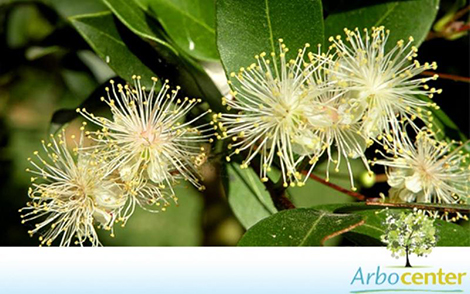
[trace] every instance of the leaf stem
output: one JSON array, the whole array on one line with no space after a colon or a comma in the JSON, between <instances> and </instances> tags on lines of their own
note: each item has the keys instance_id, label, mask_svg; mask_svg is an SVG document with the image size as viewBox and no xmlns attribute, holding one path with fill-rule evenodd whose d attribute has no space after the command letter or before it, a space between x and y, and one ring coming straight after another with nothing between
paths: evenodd
<instances>
[{"instance_id":1,"label":"leaf stem","mask_svg":"<svg viewBox=\"0 0 470 294\"><path fill-rule=\"evenodd\" d=\"M450 213L454 213L458 212L463 213L470 213L470 208L446 207L441 207L423 204L398 203L392 203L376 202L375 199L370 199L365 202L367 204L365 205L376 206L386 207L403 208L415 208L425 210L439 210Z\"/></svg>"},{"instance_id":2,"label":"leaf stem","mask_svg":"<svg viewBox=\"0 0 470 294\"><path fill-rule=\"evenodd\" d=\"M309 176L312 179L331 188L336 190L340 192L355 198L359 200L365 200L366 198L366 196L360 193L353 191L351 191L347 189L335 184L325 180L311 173Z\"/></svg>"},{"instance_id":3,"label":"leaf stem","mask_svg":"<svg viewBox=\"0 0 470 294\"><path fill-rule=\"evenodd\" d=\"M420 74L422 75L429 76L433 76L436 74L442 79L446 79L455 81L459 82L463 82L470 83L470 77L466 77L449 74L442 73L438 73L433 71L424 71Z\"/></svg>"},{"instance_id":4,"label":"leaf stem","mask_svg":"<svg viewBox=\"0 0 470 294\"><path fill-rule=\"evenodd\" d=\"M274 205L278 210L296 209L296 207L286 195L286 188L282 186L282 181L278 181L278 183L273 183L269 178L268 181L263 183L270 195ZM252 166L256 173L260 175L260 166L256 160L252 161Z\"/></svg>"}]
</instances>

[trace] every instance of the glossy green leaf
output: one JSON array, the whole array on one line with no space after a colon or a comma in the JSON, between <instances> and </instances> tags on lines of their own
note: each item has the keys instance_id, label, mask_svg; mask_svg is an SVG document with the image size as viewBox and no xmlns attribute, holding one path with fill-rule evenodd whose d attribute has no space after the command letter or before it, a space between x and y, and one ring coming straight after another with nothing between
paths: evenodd
<instances>
[{"instance_id":1,"label":"glossy green leaf","mask_svg":"<svg viewBox=\"0 0 470 294\"><path fill-rule=\"evenodd\" d=\"M277 0L218 0L216 5L217 43L221 59L227 73L236 72L242 67L248 66L255 61L254 56L262 52L279 52L278 38L283 38L286 46L294 52L304 47L305 43L309 43L313 46L323 42L324 35L322 9L321 0L293 0L289 1Z\"/></svg>"},{"instance_id":2,"label":"glossy green leaf","mask_svg":"<svg viewBox=\"0 0 470 294\"><path fill-rule=\"evenodd\" d=\"M380 236L385 233L385 229L384 224L386 215L381 207L366 205L363 203L352 203L343 205L339 204L318 206L311 207L314 209L322 209L336 213L346 213L358 215L364 218L365 222L364 224L355 228L344 235L345 237L358 245L381 245ZM470 229L456 224L437 219L435 221L435 225L438 230L439 239L438 240L437 246L470 246Z\"/></svg>"},{"instance_id":3,"label":"glossy green leaf","mask_svg":"<svg viewBox=\"0 0 470 294\"><path fill-rule=\"evenodd\" d=\"M137 74L142 76L142 82L147 86L151 86L151 77L157 75L146 66L145 62L132 53L130 46L122 39L115 20L110 12L105 12L94 14L77 16L69 19L73 25L98 55L107 62L110 67L119 75L130 82L132 75Z\"/></svg>"},{"instance_id":4,"label":"glossy green leaf","mask_svg":"<svg viewBox=\"0 0 470 294\"><path fill-rule=\"evenodd\" d=\"M107 10L106 6L101 1L95 0L82 0L78 1L62 0L42 0L40 1L52 7L64 18L72 16L85 14L102 12Z\"/></svg>"},{"instance_id":5,"label":"glossy green leaf","mask_svg":"<svg viewBox=\"0 0 470 294\"><path fill-rule=\"evenodd\" d=\"M351 230L363 223L362 217L354 214L336 214L323 210L301 208L297 209L285 210L271 216L261 221L248 230L237 245L244 246L322 246L326 240Z\"/></svg>"},{"instance_id":6,"label":"glossy green leaf","mask_svg":"<svg viewBox=\"0 0 470 294\"><path fill-rule=\"evenodd\" d=\"M407 40L410 36L414 37L416 46L421 44L425 39L437 14L439 4L439 0L381 1L373 1L351 0L346 1L336 0L329 6L334 6L325 20L325 37L340 35L344 35L343 30L345 28L354 29L356 26L360 29L383 25L391 31L389 39L386 44L388 48L395 46L397 41L401 39Z\"/></svg>"},{"instance_id":7,"label":"glossy green leaf","mask_svg":"<svg viewBox=\"0 0 470 294\"><path fill-rule=\"evenodd\" d=\"M260 180L258 175L250 168L246 169L241 169L239 164L235 163L227 164L228 185L227 189L228 201L233 212L245 229L248 229L259 221L277 212L277 209L275 208L270 196L264 185Z\"/></svg>"},{"instance_id":8,"label":"glossy green leaf","mask_svg":"<svg viewBox=\"0 0 470 294\"><path fill-rule=\"evenodd\" d=\"M437 233L439 240L438 238L437 246L470 246L470 228L458 225L440 220L436 220L435 225L438 231Z\"/></svg>"},{"instance_id":9,"label":"glossy green leaf","mask_svg":"<svg viewBox=\"0 0 470 294\"><path fill-rule=\"evenodd\" d=\"M133 32L138 35L142 37L163 45L173 52L173 53L177 54L177 51L167 43L164 39L163 33L159 30L157 24L150 19L146 14L137 4L132 1L120 0L102 0L108 7L119 19L123 24Z\"/></svg>"},{"instance_id":10,"label":"glossy green leaf","mask_svg":"<svg viewBox=\"0 0 470 294\"><path fill-rule=\"evenodd\" d=\"M169 42L156 21L145 13L137 4L132 1L120 0L104 0L104 2L125 26L136 35L150 42L152 48L148 53L147 64L156 73L158 77L164 79L168 78L172 82L179 84L186 95L205 99L215 111L221 111L220 97L222 96L220 92L200 65L195 62L183 53L176 50ZM143 48L134 46L133 53L141 59L143 54ZM137 43L139 41L133 40Z\"/></svg>"},{"instance_id":11,"label":"glossy green leaf","mask_svg":"<svg viewBox=\"0 0 470 294\"><path fill-rule=\"evenodd\" d=\"M188 54L198 59L205 60L218 60L218 54L215 42L215 0L136 0L139 5L150 14L155 15L165 30L178 46Z\"/></svg>"}]
</instances>

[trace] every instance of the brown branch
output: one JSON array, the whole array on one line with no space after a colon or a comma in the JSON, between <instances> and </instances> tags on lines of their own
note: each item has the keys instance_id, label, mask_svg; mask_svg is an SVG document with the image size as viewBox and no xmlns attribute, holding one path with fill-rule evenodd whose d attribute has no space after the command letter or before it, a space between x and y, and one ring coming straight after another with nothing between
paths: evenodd
<instances>
[{"instance_id":1,"label":"brown branch","mask_svg":"<svg viewBox=\"0 0 470 294\"><path fill-rule=\"evenodd\" d=\"M374 199L373 199L365 201L366 205L375 206L387 207L400 208L415 208L423 210L438 210L451 213L454 213L458 212L463 213L470 213L470 208L462 208L442 207L430 206L422 204L399 203L388 203L376 202L376 200Z\"/></svg>"},{"instance_id":2,"label":"brown branch","mask_svg":"<svg viewBox=\"0 0 470 294\"><path fill-rule=\"evenodd\" d=\"M437 73L433 71L424 71L420 74L426 76L434 76L436 73L439 77L439 78L451 80L455 81L462 82L470 83L470 77L466 77L449 74L439 73Z\"/></svg>"},{"instance_id":3,"label":"brown branch","mask_svg":"<svg viewBox=\"0 0 470 294\"><path fill-rule=\"evenodd\" d=\"M274 205L278 210L295 209L296 207L295 206L286 195L286 188L281 185L273 183L269 178L268 181L263 183L265 186L270 195ZM256 173L260 175L260 168L259 164L255 161L252 161L252 166Z\"/></svg>"},{"instance_id":4,"label":"brown branch","mask_svg":"<svg viewBox=\"0 0 470 294\"><path fill-rule=\"evenodd\" d=\"M366 198L367 197L355 191L351 191L340 186L332 183L315 175L311 173L309 176L312 179L329 187L340 192L355 198L359 200L365 200Z\"/></svg>"},{"instance_id":5,"label":"brown branch","mask_svg":"<svg viewBox=\"0 0 470 294\"><path fill-rule=\"evenodd\" d=\"M441 30L437 31L430 31L427 36L425 40L431 40L437 38L452 38L456 34L466 31L470 30L469 23L465 23L458 20L465 15L470 9L470 5L469 5L454 14L452 18L446 22Z\"/></svg>"},{"instance_id":6,"label":"brown branch","mask_svg":"<svg viewBox=\"0 0 470 294\"><path fill-rule=\"evenodd\" d=\"M454 17L451 19L450 23L456 21L466 14L469 10L470 12L470 5L467 6L459 11L455 13Z\"/></svg>"}]
</instances>

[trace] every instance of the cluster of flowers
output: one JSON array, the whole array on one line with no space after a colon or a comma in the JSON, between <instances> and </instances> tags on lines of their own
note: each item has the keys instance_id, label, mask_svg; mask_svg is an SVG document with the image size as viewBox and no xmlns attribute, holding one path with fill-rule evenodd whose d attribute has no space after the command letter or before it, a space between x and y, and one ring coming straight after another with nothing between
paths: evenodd
<instances>
[{"instance_id":1,"label":"cluster of flowers","mask_svg":"<svg viewBox=\"0 0 470 294\"><path fill-rule=\"evenodd\" d=\"M76 109L84 117L101 128L95 131L86 131L84 121L78 141L75 135L70 136L69 144L64 130L56 136L51 135L50 141L42 141L46 157L35 151L37 160L29 159L34 168L26 170L33 173L32 186L29 190L30 202L20 210L23 223L33 220L37 222L29 234L39 233L41 245L51 245L57 238L62 246L81 245L88 241L95 246L100 244L94 224L110 232L113 237L113 224L120 222L123 227L138 205L149 211L165 211L171 200L177 201L172 186L184 179L201 190L205 188L201 183L198 168L207 159L206 146L212 139L213 128L209 123L201 124L197 127L190 126L209 112L209 110L185 122L185 118L200 100L186 98L182 99L178 98L179 87L171 91L168 81L164 82L159 92L154 92L158 81L154 78L152 90L147 94L145 87L141 85L139 76L134 76L135 88L119 85L115 86L113 80L111 89L106 88L107 96L100 99L108 104L112 114L112 118L98 117L84 109ZM87 139L91 142L88 146L84 143Z\"/></svg>"},{"instance_id":2,"label":"cluster of flowers","mask_svg":"<svg viewBox=\"0 0 470 294\"><path fill-rule=\"evenodd\" d=\"M232 90L222 101L230 112L213 116L222 133L219 138L230 138L228 161L238 154L245 154L241 168L247 168L259 154L260 179L268 181L268 173L274 164L281 170L284 187L303 185L322 155L327 154L326 180L329 180L330 163L337 172L342 161L346 163L350 176L351 188L356 190L350 159L360 159L370 173L370 165L379 164L387 168L391 200L403 202L425 202L454 203L465 202L469 194L470 171L467 163L468 153L456 148L457 142L439 142L434 132L433 119L431 110L440 108L431 99L440 89L431 88L425 83L438 77L418 77L423 71L437 68L435 62L421 64L416 60L417 48L412 46L413 38L406 42L401 40L390 50L386 51L389 32L382 27L373 27L372 30L345 30L345 42L341 36L330 37L331 47L323 54L319 44L317 53L308 52L309 44L299 50L294 59L287 59L289 49L279 40L279 52L263 53L255 56L256 62L230 75ZM384 158L367 160L365 150L375 143L378 151Z\"/></svg>"},{"instance_id":3,"label":"cluster of flowers","mask_svg":"<svg viewBox=\"0 0 470 294\"><path fill-rule=\"evenodd\" d=\"M49 245L60 236L60 245L82 244L87 241L100 246L94 223L113 233L113 225L118 222L125 224L137 205L149 211L165 210L171 199L177 200L172 187L182 179L203 190L198 167L206 161L214 130L219 130L218 139L230 138L228 160L238 154L246 156L241 166L246 169L258 156L261 181L268 181L268 173L274 164L280 169L284 186L302 186L320 158L326 153L328 166L325 178L329 180L330 164L338 171L342 161L347 165L352 189L356 190L350 159L360 159L369 171L371 163L386 166L391 199L395 201L454 203L465 202L468 197L470 171L466 163L468 155L454 142L438 142L433 131L431 108L439 108L430 98L442 91L430 87L425 83L438 77L415 77L426 70L436 68L436 64L421 64L415 59L417 50L411 37L407 43L400 41L391 50L385 51L390 31L380 27L362 31L345 29L346 42L339 36L332 38L328 52L322 54L321 45L316 53L308 52L309 44L299 51L294 59L287 59L289 49L279 39L279 52L263 53L255 56L256 62L236 73L231 73L231 93L221 100L229 112L213 114L213 121L192 126L211 110L195 116L192 110L202 99L178 98L179 86L172 90L166 80L156 92L157 78L149 92L141 85L139 76L134 77L134 87L111 84L111 89L106 88L107 96L101 98L111 108L112 118L98 117L84 109L76 109L82 116L99 127L97 131L85 131L85 121L78 142L73 135L74 148L69 151L65 131L43 143L47 158L36 152L37 160L32 160L33 184L29 191L31 201L21 210L23 222L38 221L29 234L39 233L41 244ZM377 151L384 158L368 160L364 151L375 143L381 147ZM87 146L83 143L88 137L93 144ZM414 140L410 139L409 132L415 133Z\"/></svg>"}]
</instances>

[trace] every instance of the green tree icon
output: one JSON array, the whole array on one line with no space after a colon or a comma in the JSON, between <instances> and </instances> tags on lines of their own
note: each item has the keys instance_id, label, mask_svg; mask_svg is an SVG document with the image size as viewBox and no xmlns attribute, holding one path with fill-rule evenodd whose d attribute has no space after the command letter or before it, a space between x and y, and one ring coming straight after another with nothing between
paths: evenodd
<instances>
[{"instance_id":1,"label":"green tree icon","mask_svg":"<svg viewBox=\"0 0 470 294\"><path fill-rule=\"evenodd\" d=\"M437 243L436 229L434 226L434 219L426 216L424 212L420 210L414 210L413 212L387 213L387 217L385 222L386 226L386 232L381 238L383 242L387 244L387 248L392 252L392 256L397 258L399 257L406 256L406 263L405 267L411 267L409 260L409 256L412 252L418 256L420 256L431 253L432 249Z\"/></svg>"}]
</instances>

